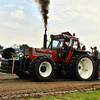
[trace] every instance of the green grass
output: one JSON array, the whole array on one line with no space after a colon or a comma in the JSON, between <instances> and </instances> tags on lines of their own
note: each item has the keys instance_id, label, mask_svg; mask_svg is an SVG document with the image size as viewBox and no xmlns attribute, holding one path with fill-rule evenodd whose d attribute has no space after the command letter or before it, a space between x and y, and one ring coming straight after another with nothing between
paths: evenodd
<instances>
[{"instance_id":1,"label":"green grass","mask_svg":"<svg viewBox=\"0 0 100 100\"><path fill-rule=\"evenodd\" d=\"M55 96L49 96L37 98L28 98L24 100L100 100L100 90L97 91L93 91L81 92L75 93L63 94Z\"/></svg>"}]
</instances>

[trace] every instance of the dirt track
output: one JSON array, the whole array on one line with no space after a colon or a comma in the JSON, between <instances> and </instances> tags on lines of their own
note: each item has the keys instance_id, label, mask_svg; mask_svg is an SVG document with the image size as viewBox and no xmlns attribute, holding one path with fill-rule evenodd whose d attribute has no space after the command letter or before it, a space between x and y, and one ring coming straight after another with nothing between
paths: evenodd
<instances>
[{"instance_id":1,"label":"dirt track","mask_svg":"<svg viewBox=\"0 0 100 100\"><path fill-rule=\"evenodd\" d=\"M75 92L80 91L95 90L100 89L100 80L88 81L80 81L64 80L56 80L54 79L49 82L35 82L31 79L21 79L16 76L16 75L1 73L0 71L0 99L5 99L9 100L10 98L15 99L21 98L24 97L35 97L43 95L47 95L52 94L52 95L56 94L63 93Z\"/></svg>"}]
</instances>

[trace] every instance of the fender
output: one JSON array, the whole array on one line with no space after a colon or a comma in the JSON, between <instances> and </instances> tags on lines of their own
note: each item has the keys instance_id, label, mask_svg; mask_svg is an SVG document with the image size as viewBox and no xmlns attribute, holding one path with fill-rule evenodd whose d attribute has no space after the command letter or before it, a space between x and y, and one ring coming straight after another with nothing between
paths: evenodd
<instances>
[{"instance_id":1,"label":"fender","mask_svg":"<svg viewBox=\"0 0 100 100\"><path fill-rule=\"evenodd\" d=\"M74 51L74 53L87 53L87 52L82 50L75 49L71 51Z\"/></svg>"}]
</instances>

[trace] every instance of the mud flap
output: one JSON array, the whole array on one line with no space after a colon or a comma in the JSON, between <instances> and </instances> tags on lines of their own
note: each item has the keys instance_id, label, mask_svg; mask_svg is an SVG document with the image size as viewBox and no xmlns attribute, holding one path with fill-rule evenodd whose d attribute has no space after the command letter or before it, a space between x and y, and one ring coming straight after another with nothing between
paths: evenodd
<instances>
[{"instance_id":1,"label":"mud flap","mask_svg":"<svg viewBox=\"0 0 100 100\"><path fill-rule=\"evenodd\" d=\"M99 73L99 60L95 61L95 66L96 64L95 68L94 79L99 79L100 78Z\"/></svg>"},{"instance_id":2,"label":"mud flap","mask_svg":"<svg viewBox=\"0 0 100 100\"><path fill-rule=\"evenodd\" d=\"M98 59L95 57L93 57L93 58L95 62L95 72L93 78L94 79L100 79L99 72L99 68L100 64L98 63L100 63L99 59Z\"/></svg>"},{"instance_id":3,"label":"mud flap","mask_svg":"<svg viewBox=\"0 0 100 100\"><path fill-rule=\"evenodd\" d=\"M98 79L100 79L100 61L99 59L99 63L98 74Z\"/></svg>"}]
</instances>

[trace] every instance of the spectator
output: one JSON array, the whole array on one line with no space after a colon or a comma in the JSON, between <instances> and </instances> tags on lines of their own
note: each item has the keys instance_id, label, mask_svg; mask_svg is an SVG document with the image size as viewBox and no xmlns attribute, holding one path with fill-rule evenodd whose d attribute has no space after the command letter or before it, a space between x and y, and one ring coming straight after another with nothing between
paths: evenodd
<instances>
[{"instance_id":1,"label":"spectator","mask_svg":"<svg viewBox=\"0 0 100 100\"><path fill-rule=\"evenodd\" d=\"M25 55L23 51L22 53L22 57L26 56Z\"/></svg>"},{"instance_id":2,"label":"spectator","mask_svg":"<svg viewBox=\"0 0 100 100\"><path fill-rule=\"evenodd\" d=\"M93 50L92 50L92 55L91 56L96 57L95 62L96 65L95 65L96 66L96 69L95 69L96 75L95 76L97 75L99 79L100 76L99 76L99 67L98 66L100 66L100 62L99 62L99 51L97 49L96 45L93 49L94 49L94 53ZM91 48L92 49L92 48Z\"/></svg>"},{"instance_id":3,"label":"spectator","mask_svg":"<svg viewBox=\"0 0 100 100\"><path fill-rule=\"evenodd\" d=\"M0 62L2 58L2 55L0 55Z\"/></svg>"},{"instance_id":4,"label":"spectator","mask_svg":"<svg viewBox=\"0 0 100 100\"><path fill-rule=\"evenodd\" d=\"M98 60L99 58L99 50L98 52L96 45L94 48L94 53L93 51L91 56L93 56L97 58Z\"/></svg>"},{"instance_id":5,"label":"spectator","mask_svg":"<svg viewBox=\"0 0 100 100\"><path fill-rule=\"evenodd\" d=\"M63 59L65 60L67 47L68 47L67 44L64 44L63 55Z\"/></svg>"}]
</instances>

